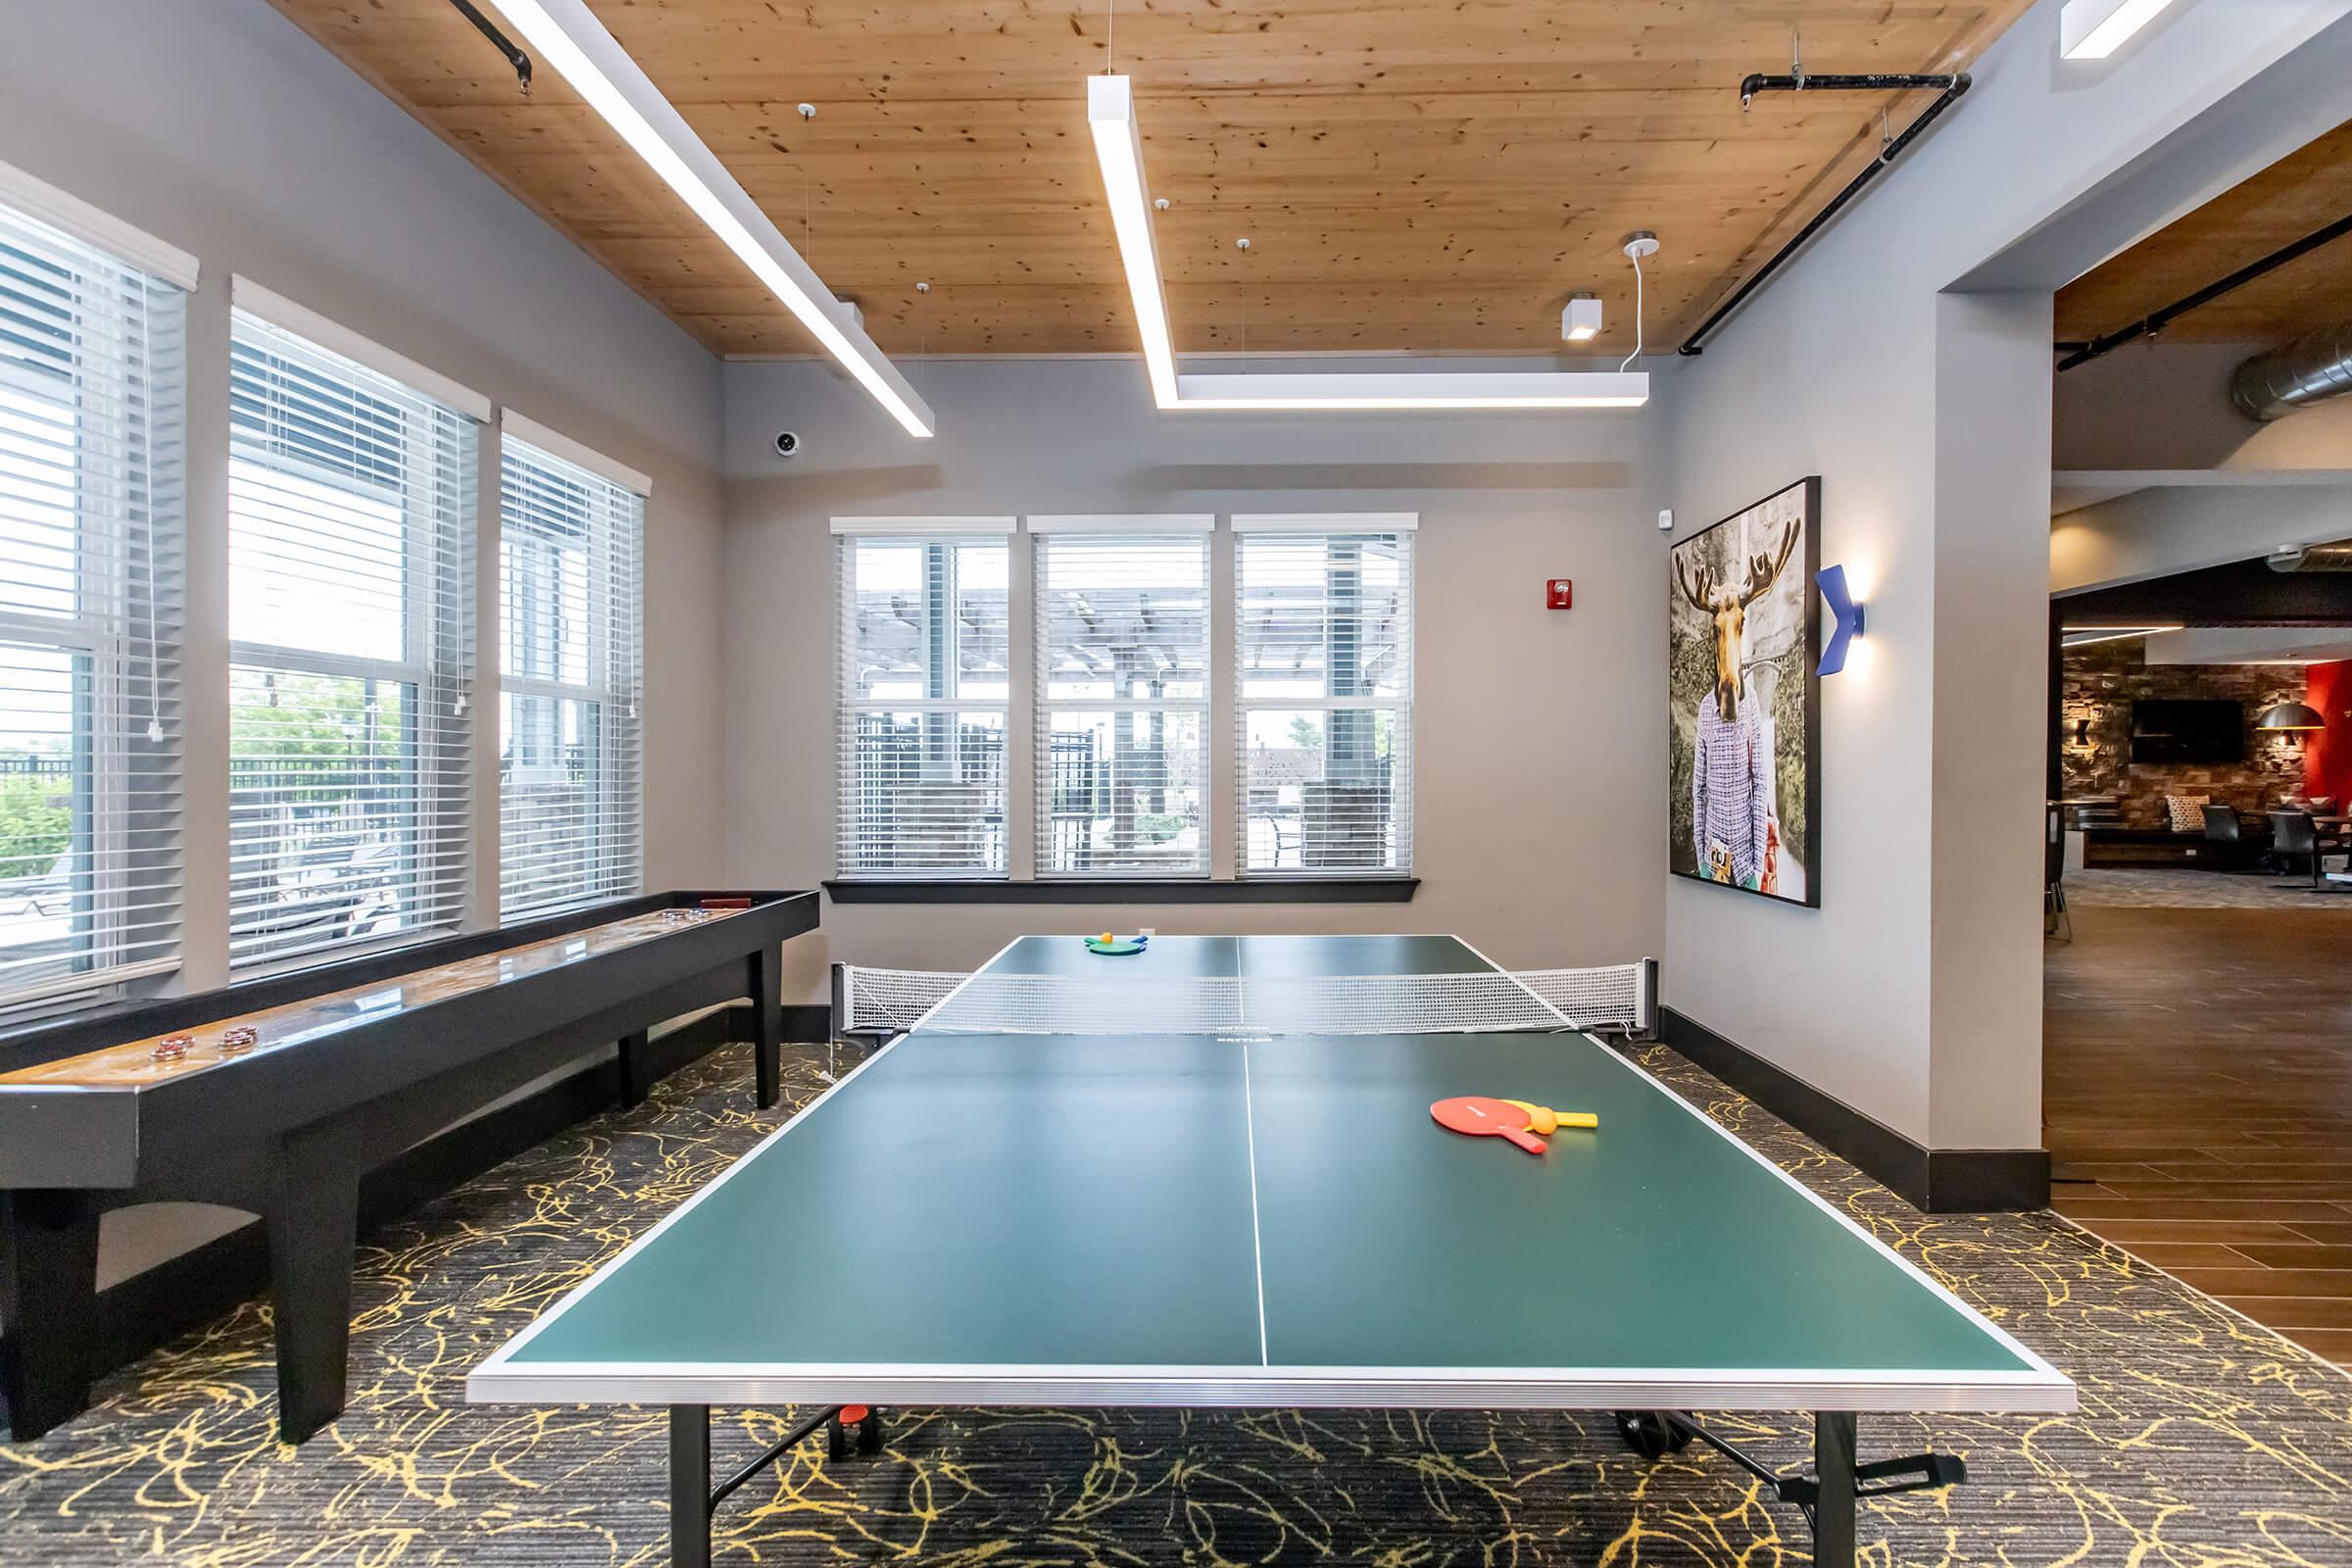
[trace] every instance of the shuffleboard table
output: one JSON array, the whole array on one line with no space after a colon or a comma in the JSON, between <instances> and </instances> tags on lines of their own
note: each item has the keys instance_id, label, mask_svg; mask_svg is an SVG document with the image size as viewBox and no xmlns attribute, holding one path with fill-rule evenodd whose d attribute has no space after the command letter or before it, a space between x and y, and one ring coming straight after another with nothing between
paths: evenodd
<instances>
[{"instance_id":1,"label":"shuffleboard table","mask_svg":"<svg viewBox=\"0 0 2352 1568\"><path fill-rule=\"evenodd\" d=\"M100 1364L94 1332L100 1218L109 1209L155 1201L205 1201L259 1213L267 1234L282 1439L300 1443L342 1410L362 1177L371 1169L603 1043L616 1043L621 1101L634 1103L647 1090L651 1027L710 1005L750 1000L759 1104L771 1106L779 1096L781 943L817 925L816 893L697 891L645 895L488 932L460 935L195 995L118 1006L0 1042L0 1384L15 1438L28 1441L83 1409Z\"/></svg>"}]
</instances>

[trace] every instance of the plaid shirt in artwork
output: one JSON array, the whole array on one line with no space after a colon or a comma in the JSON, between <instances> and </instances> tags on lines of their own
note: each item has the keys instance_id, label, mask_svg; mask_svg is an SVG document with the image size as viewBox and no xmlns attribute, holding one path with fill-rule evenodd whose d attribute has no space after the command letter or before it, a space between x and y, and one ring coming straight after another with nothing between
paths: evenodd
<instances>
[{"instance_id":1,"label":"plaid shirt in artwork","mask_svg":"<svg viewBox=\"0 0 2352 1568\"><path fill-rule=\"evenodd\" d=\"M1761 886L1772 799L1769 748L1759 736L1753 702L1742 704L1738 720L1727 725L1720 719L1716 695L1711 690L1702 700L1697 712L1691 783L1694 849L1700 875L1716 877L1714 850L1729 852L1731 883L1751 889Z\"/></svg>"}]
</instances>

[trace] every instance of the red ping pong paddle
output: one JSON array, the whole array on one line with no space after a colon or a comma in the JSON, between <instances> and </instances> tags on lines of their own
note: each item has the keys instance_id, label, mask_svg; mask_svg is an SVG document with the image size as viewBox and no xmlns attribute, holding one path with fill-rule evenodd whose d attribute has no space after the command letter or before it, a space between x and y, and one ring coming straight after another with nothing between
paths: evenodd
<instances>
[{"instance_id":1,"label":"red ping pong paddle","mask_svg":"<svg viewBox=\"0 0 2352 1568\"><path fill-rule=\"evenodd\" d=\"M1544 1153L1547 1145L1528 1131L1526 1114L1502 1100L1485 1097L1459 1097L1435 1102L1430 1108L1434 1120L1448 1130L1471 1136L1493 1136L1505 1138L1530 1153Z\"/></svg>"}]
</instances>

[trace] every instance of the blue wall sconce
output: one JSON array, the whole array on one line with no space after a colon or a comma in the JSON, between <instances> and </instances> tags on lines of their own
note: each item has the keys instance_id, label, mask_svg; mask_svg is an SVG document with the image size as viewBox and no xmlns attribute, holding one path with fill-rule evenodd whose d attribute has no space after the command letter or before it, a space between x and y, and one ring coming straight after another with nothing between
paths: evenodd
<instances>
[{"instance_id":1,"label":"blue wall sconce","mask_svg":"<svg viewBox=\"0 0 2352 1568\"><path fill-rule=\"evenodd\" d=\"M1825 676L1838 673L1844 668L1851 641L1865 634L1866 606L1852 597L1847 585L1845 569L1841 564L1824 568L1817 576L1817 586L1833 617L1834 623L1832 635L1817 666L1817 675Z\"/></svg>"}]
</instances>

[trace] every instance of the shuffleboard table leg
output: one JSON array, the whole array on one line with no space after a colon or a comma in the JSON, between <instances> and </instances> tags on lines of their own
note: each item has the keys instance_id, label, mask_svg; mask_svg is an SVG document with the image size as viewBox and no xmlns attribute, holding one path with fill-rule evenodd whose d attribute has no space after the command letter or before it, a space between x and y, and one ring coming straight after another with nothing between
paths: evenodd
<instances>
[{"instance_id":1,"label":"shuffleboard table leg","mask_svg":"<svg viewBox=\"0 0 2352 1568\"><path fill-rule=\"evenodd\" d=\"M337 1417L344 1409L358 1218L359 1168L345 1136L328 1127L313 1127L288 1136L281 1143L265 1218L269 1241L278 1382L278 1423L281 1442L298 1445Z\"/></svg>"},{"instance_id":2,"label":"shuffleboard table leg","mask_svg":"<svg viewBox=\"0 0 2352 1568\"><path fill-rule=\"evenodd\" d=\"M1855 1561L1857 1485L1856 1472L1857 1416L1849 1411L1818 1411L1815 1415L1816 1480L1819 1488L1814 1506L1814 1560L1818 1568L1850 1568Z\"/></svg>"},{"instance_id":3,"label":"shuffleboard table leg","mask_svg":"<svg viewBox=\"0 0 2352 1568\"><path fill-rule=\"evenodd\" d=\"M100 1206L91 1193L58 1190L0 1193L0 1226L6 1230L0 1252L0 1318L9 1332L0 1346L0 1391L6 1396L12 1436L29 1442L87 1408L90 1373L86 1352L95 1309Z\"/></svg>"},{"instance_id":4,"label":"shuffleboard table leg","mask_svg":"<svg viewBox=\"0 0 2352 1568\"><path fill-rule=\"evenodd\" d=\"M669 1502L672 1568L709 1568L710 1557L710 1449L708 1406L696 1404L669 1405Z\"/></svg>"},{"instance_id":5,"label":"shuffleboard table leg","mask_svg":"<svg viewBox=\"0 0 2352 1568\"><path fill-rule=\"evenodd\" d=\"M762 1109L774 1107L780 1099L781 1008L781 950L769 945L749 959L749 985L755 1017L754 1028L758 1106Z\"/></svg>"},{"instance_id":6,"label":"shuffleboard table leg","mask_svg":"<svg viewBox=\"0 0 2352 1568\"><path fill-rule=\"evenodd\" d=\"M647 1031L640 1030L620 1038L617 1044L620 1105L624 1108L635 1108L643 1103L649 1092L650 1063L647 1058L649 1048L649 1036Z\"/></svg>"}]
</instances>

